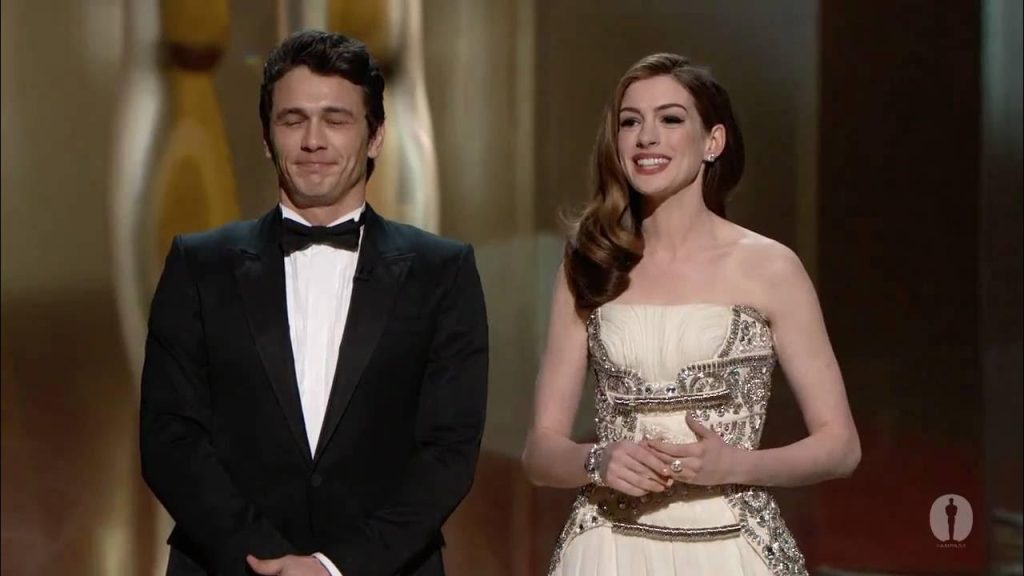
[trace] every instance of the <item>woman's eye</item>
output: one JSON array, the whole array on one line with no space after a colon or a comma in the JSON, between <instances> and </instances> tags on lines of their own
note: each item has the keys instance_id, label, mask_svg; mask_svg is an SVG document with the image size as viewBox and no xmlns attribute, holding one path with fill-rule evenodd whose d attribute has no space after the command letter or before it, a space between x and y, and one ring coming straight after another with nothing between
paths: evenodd
<instances>
[{"instance_id":1,"label":"woman's eye","mask_svg":"<svg viewBox=\"0 0 1024 576\"><path fill-rule=\"evenodd\" d=\"M624 118L620 120L620 127L631 127L639 125L639 120L635 118Z\"/></svg>"}]
</instances>

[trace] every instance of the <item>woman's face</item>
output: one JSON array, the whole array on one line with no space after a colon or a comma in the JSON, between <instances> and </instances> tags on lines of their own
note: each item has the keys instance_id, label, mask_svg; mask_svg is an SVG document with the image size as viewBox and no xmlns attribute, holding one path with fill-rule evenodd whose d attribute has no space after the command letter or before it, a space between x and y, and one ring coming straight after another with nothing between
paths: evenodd
<instances>
[{"instance_id":1,"label":"woman's face","mask_svg":"<svg viewBox=\"0 0 1024 576\"><path fill-rule=\"evenodd\" d=\"M635 81L625 90L619 110L617 141L619 161L633 188L644 196L664 199L683 190L696 186L700 190L703 161L709 155L719 153L724 143L724 129L720 126L710 132L704 128L691 93L671 76L663 75Z\"/></svg>"}]
</instances>

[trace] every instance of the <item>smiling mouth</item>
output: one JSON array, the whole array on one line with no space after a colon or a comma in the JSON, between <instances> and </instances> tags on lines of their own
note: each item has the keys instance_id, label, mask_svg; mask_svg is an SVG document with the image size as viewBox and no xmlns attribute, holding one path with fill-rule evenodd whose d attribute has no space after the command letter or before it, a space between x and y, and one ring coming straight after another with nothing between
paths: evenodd
<instances>
[{"instance_id":1,"label":"smiling mouth","mask_svg":"<svg viewBox=\"0 0 1024 576\"><path fill-rule=\"evenodd\" d=\"M634 158L633 162L636 168L636 171L641 174L653 174L661 171L670 163L671 159L663 156L642 156L644 157Z\"/></svg>"},{"instance_id":2,"label":"smiling mouth","mask_svg":"<svg viewBox=\"0 0 1024 576\"><path fill-rule=\"evenodd\" d=\"M636 164L641 167L648 168L667 164L670 160L667 158L643 158L636 160Z\"/></svg>"},{"instance_id":3,"label":"smiling mouth","mask_svg":"<svg viewBox=\"0 0 1024 576\"><path fill-rule=\"evenodd\" d=\"M300 168L307 170L313 170L315 171L327 169L335 165L334 163L328 162L300 162L295 164Z\"/></svg>"}]
</instances>

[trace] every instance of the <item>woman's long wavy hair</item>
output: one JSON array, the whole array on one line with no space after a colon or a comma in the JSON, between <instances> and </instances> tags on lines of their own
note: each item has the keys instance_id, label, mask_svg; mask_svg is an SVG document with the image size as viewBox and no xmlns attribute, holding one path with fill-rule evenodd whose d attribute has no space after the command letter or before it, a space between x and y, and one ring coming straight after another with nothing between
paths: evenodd
<instances>
[{"instance_id":1,"label":"woman's long wavy hair","mask_svg":"<svg viewBox=\"0 0 1024 576\"><path fill-rule=\"evenodd\" d=\"M662 53L648 56L633 65L620 80L599 129L591 158L591 185L594 193L577 218L570 223L570 233L565 252L565 271L569 288L574 298L577 312L583 317L601 305L613 300L629 287L629 274L642 257L644 242L640 225L643 213L642 196L632 187L620 162L617 146L620 107L627 88L636 81L658 76L671 76L691 94L705 131L720 124L725 128L726 145L716 161L704 163L703 192L705 205L717 215L726 217L725 204L728 194L740 180L744 166L744 149L742 135L734 116L728 94L706 69L692 64L684 56Z\"/></svg>"}]
</instances>

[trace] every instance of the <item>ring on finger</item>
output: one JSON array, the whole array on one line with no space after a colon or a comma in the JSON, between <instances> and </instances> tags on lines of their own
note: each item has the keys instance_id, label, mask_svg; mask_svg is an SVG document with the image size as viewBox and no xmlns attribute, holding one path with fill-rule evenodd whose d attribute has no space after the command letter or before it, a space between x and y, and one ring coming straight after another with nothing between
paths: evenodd
<instances>
[{"instance_id":1,"label":"ring on finger","mask_svg":"<svg viewBox=\"0 0 1024 576\"><path fill-rule=\"evenodd\" d=\"M682 461L679 459L674 459L671 463L671 470L676 473L682 472L683 468Z\"/></svg>"}]
</instances>

